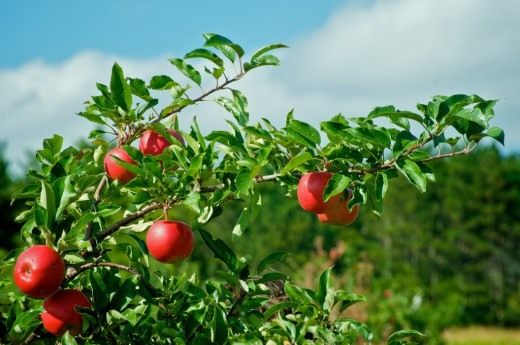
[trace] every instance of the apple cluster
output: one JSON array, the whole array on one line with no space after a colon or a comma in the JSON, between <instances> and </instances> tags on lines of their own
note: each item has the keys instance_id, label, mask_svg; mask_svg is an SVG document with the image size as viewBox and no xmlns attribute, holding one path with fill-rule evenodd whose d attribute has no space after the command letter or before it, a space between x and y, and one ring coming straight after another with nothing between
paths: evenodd
<instances>
[{"instance_id":1,"label":"apple cluster","mask_svg":"<svg viewBox=\"0 0 520 345\"><path fill-rule=\"evenodd\" d=\"M300 206L306 211L315 213L320 222L330 224L346 226L352 224L356 219L359 213L359 205L357 204L350 209L347 205L353 196L352 190L348 189L348 194L345 198L344 193L340 193L331 197L326 201L324 201L323 194L326 187L333 174L329 172L312 172L304 174L300 179L297 189L297 196Z\"/></svg>"},{"instance_id":2,"label":"apple cluster","mask_svg":"<svg viewBox=\"0 0 520 345\"><path fill-rule=\"evenodd\" d=\"M91 307L90 301L81 291L74 289L60 289L65 277L65 264L61 256L51 247L44 245L35 245L22 252L17 259L13 274L15 283L22 292L33 298L44 298L43 306L44 310L40 315L43 327L50 333L58 337L68 331L72 335L78 335L82 329L82 316L75 307ZM160 262L169 263L187 258L192 252L194 245L194 239L192 230L187 224L178 221L160 220L151 225L146 237L146 245L151 256ZM105 172L112 180L116 180L123 184L128 182L135 177L133 173L122 167L114 157L131 164L136 164L123 147L116 147L109 151L104 159ZM140 137L139 148L142 153L148 155L159 155L172 143L155 131L149 130ZM181 135L170 129L169 133L184 145L184 141Z\"/></svg>"},{"instance_id":3,"label":"apple cluster","mask_svg":"<svg viewBox=\"0 0 520 345\"><path fill-rule=\"evenodd\" d=\"M45 298L43 304L44 310L40 315L44 328L49 332L57 336L62 335L68 330L72 336L80 333L82 329L82 315L75 309L78 306L87 308L91 306L89 299L80 291L75 289L59 289L65 277L65 265L63 260L59 254L51 247L44 245L36 245L27 249L19 255L15 265L13 275L15 283L20 290L27 295L33 298Z\"/></svg>"},{"instance_id":4,"label":"apple cluster","mask_svg":"<svg viewBox=\"0 0 520 345\"><path fill-rule=\"evenodd\" d=\"M194 246L193 232L189 226L183 222L166 220L163 220L154 222L148 231L146 238L146 244L150 255L160 262L168 263L184 259L190 255ZM121 183L127 183L136 176L120 165L114 157L131 164L136 164L126 151L121 147L116 147L108 152L104 159L104 166L106 174L113 180L117 180ZM146 155L159 155L171 144L165 137L152 130L147 130L141 136L139 142L139 150ZM170 128L169 133L184 146L184 140L181 134Z\"/></svg>"}]
</instances>

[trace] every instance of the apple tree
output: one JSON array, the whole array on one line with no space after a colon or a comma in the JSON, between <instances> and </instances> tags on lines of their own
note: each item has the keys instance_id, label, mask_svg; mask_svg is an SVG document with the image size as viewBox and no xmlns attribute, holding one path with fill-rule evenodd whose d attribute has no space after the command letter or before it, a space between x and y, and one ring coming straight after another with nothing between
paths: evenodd
<instances>
[{"instance_id":1,"label":"apple tree","mask_svg":"<svg viewBox=\"0 0 520 345\"><path fill-rule=\"evenodd\" d=\"M241 46L218 34L205 34L204 45L170 61L175 75L154 75L149 81L126 76L121 66L114 64L108 85L97 83L98 94L90 98L79 115L98 126L89 135L89 143L80 147L65 147L59 134L45 140L35 156L40 166L27 172L32 181L12 197L25 200L25 210L18 215L25 247L15 250L0 262L0 342L19 344L351 344L372 341L370 327L342 313L365 297L332 287L330 269L322 273L314 290L306 289L272 266L284 257L276 252L262 259L233 251L232 246L205 229L233 201L240 201L244 208L230 232L239 237L246 231L258 231L251 221L263 204L257 185L272 182L287 191L288 198L298 198L304 212L314 212L320 221L338 225L338 231L355 220L360 208L381 215L387 185L399 174L423 192L435 175L427 164L433 160L467 154L486 136L504 142L503 130L490 126L495 102L473 95L436 96L413 111L398 110L392 105L377 107L365 116L346 116L339 114L320 123L319 129L299 119L291 110L286 116L285 126L278 128L265 118L257 122L250 121L247 98L237 87L240 79L262 67L280 64L273 51L286 46L272 43L247 56ZM188 108L207 101L214 102L228 112L227 128L203 133L195 116L189 127L181 128L178 120ZM192 249L211 252L220 265L214 277L202 281L195 275L169 269L189 260ZM387 344L415 344L425 340L420 332L404 329L390 336Z\"/></svg>"}]
</instances>

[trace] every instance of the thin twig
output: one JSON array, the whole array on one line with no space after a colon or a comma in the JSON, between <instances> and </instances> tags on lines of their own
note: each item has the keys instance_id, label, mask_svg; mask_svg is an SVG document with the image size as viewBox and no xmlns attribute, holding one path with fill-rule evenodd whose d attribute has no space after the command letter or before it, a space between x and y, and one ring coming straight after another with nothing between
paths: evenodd
<instances>
[{"instance_id":1,"label":"thin twig","mask_svg":"<svg viewBox=\"0 0 520 345\"><path fill-rule=\"evenodd\" d=\"M25 345L30 344L39 337L41 336L41 332L43 331L43 328L41 324L25 339L26 340L22 343Z\"/></svg>"},{"instance_id":2,"label":"thin twig","mask_svg":"<svg viewBox=\"0 0 520 345\"><path fill-rule=\"evenodd\" d=\"M196 192L205 193L209 193L225 188L226 185L224 183L220 183L215 185L209 186L198 186L195 190ZM257 176L253 179L255 183L260 183L264 182L273 181L283 175L280 174L273 174L269 175L261 175Z\"/></svg>"},{"instance_id":3,"label":"thin twig","mask_svg":"<svg viewBox=\"0 0 520 345\"><path fill-rule=\"evenodd\" d=\"M136 220L148 214L149 213L162 207L162 203L153 203L138 211L129 215L117 222L100 232L95 237L100 241L116 232L121 227L131 223Z\"/></svg>"},{"instance_id":4,"label":"thin twig","mask_svg":"<svg viewBox=\"0 0 520 345\"><path fill-rule=\"evenodd\" d=\"M92 207L95 208L100 201L101 199L101 194L103 189L109 180L105 174L100 181L95 191L93 196ZM94 239L92 235L92 232L93 222L90 222L86 227L84 239L90 241L92 247L94 247Z\"/></svg>"},{"instance_id":5,"label":"thin twig","mask_svg":"<svg viewBox=\"0 0 520 345\"><path fill-rule=\"evenodd\" d=\"M73 279L81 273L89 269L96 267L105 267L117 269L126 271L139 276L141 275L131 267L120 264L109 262L91 262L83 265L77 268L72 270L71 272L67 272L65 279L69 281Z\"/></svg>"},{"instance_id":6,"label":"thin twig","mask_svg":"<svg viewBox=\"0 0 520 345\"><path fill-rule=\"evenodd\" d=\"M433 160L462 155L468 154L472 151L474 147L471 147L469 146L464 149L459 151L456 151L448 153L440 154L421 160L421 162L428 162Z\"/></svg>"},{"instance_id":7,"label":"thin twig","mask_svg":"<svg viewBox=\"0 0 520 345\"><path fill-rule=\"evenodd\" d=\"M212 89L202 94L196 98L192 99L192 102L195 103L205 100L209 96L214 93L221 90L225 89L228 85L241 79L247 72L241 72L231 79L227 79L223 84L219 85ZM151 121L152 124L159 122L173 114L177 113L185 108L190 104L182 104L157 117ZM128 135L122 143L123 144L127 143L128 141L132 141L136 137L146 130L146 126L142 126L131 133L128 133Z\"/></svg>"}]
</instances>

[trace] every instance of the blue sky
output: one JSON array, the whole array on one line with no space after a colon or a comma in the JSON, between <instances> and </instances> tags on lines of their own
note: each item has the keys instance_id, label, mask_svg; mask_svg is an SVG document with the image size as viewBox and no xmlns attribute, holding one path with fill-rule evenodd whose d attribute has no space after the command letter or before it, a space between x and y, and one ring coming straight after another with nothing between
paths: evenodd
<instances>
[{"instance_id":1,"label":"blue sky","mask_svg":"<svg viewBox=\"0 0 520 345\"><path fill-rule=\"evenodd\" d=\"M438 94L475 93L489 99L499 99L495 124L506 130L506 151L520 151L520 43L520 0L390 0L320 1L266 0L259 2L242 0L177 2L161 0L152 1L116 0L63 1L47 0L43 1L5 1L0 12L0 96L0 142L8 143L6 153L13 171L22 173L28 154L39 148L43 139L57 133L63 134L66 144L72 144L89 132L89 123L74 114L82 110L83 102L96 93L95 82L108 82L112 65L116 60L129 76L147 79L154 75L173 73L167 58L181 55L201 45L203 32L216 32L229 37L250 51L269 43L286 43L292 48L280 52L282 66L275 68L258 69L235 85L248 95L250 112L254 117L266 117L281 125L287 111L294 108L296 116L315 125L339 112L357 116L365 114L375 106L393 104L402 109L414 110L415 104ZM205 131L225 127L225 114L217 107L206 103L181 114L181 125L187 126L193 115L198 115Z\"/></svg>"},{"instance_id":2,"label":"blue sky","mask_svg":"<svg viewBox=\"0 0 520 345\"><path fill-rule=\"evenodd\" d=\"M293 41L325 23L334 11L342 7L346 2L342 0L312 1L282 0L246 1L242 0L210 1L187 1L157 0L153 1L115 0L63 1L48 0L44 1L10 1L3 4L0 13L0 32L7 33L0 42L0 67L15 67L32 60L40 58L50 63L59 63L84 50L92 50L129 57L147 58L170 53L185 52L200 42L202 32L217 32L243 44L247 48L253 48L273 40L287 42Z\"/></svg>"}]
</instances>

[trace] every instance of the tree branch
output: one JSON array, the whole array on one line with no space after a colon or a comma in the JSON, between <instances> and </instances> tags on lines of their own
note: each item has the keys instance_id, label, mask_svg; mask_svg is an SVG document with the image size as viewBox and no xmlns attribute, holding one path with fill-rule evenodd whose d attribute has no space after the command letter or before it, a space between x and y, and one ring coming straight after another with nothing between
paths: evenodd
<instances>
[{"instance_id":1,"label":"tree branch","mask_svg":"<svg viewBox=\"0 0 520 345\"><path fill-rule=\"evenodd\" d=\"M225 188L225 184L223 183L218 183L220 184L209 186L201 186L195 189L196 192L205 193L209 193ZM283 175L279 174L272 174L270 175L259 175L254 178L254 182L259 183L271 181L273 181Z\"/></svg>"},{"instance_id":2,"label":"tree branch","mask_svg":"<svg viewBox=\"0 0 520 345\"><path fill-rule=\"evenodd\" d=\"M41 334L43 330L43 326L40 324L25 340L23 343L25 345L30 344L38 338L41 337Z\"/></svg>"},{"instance_id":3,"label":"tree branch","mask_svg":"<svg viewBox=\"0 0 520 345\"><path fill-rule=\"evenodd\" d=\"M148 214L149 213L162 207L162 204L158 203L153 203L138 211L129 215L117 222L102 231L97 234L96 239L100 241L116 232L121 227L131 223L136 220Z\"/></svg>"},{"instance_id":4,"label":"tree branch","mask_svg":"<svg viewBox=\"0 0 520 345\"><path fill-rule=\"evenodd\" d=\"M474 147L467 146L467 147L462 150L458 151L454 151L449 153L439 154L422 160L419 162L427 162L439 159L450 157L454 157L456 156L468 154L473 151Z\"/></svg>"},{"instance_id":5,"label":"tree branch","mask_svg":"<svg viewBox=\"0 0 520 345\"><path fill-rule=\"evenodd\" d=\"M95 208L100 201L103 188L104 188L108 181L108 179L106 175L104 175L100 181L95 191L93 196L92 207ZM86 227L84 239L90 241L92 247L93 246L94 248L94 239L92 235L92 230L93 222L90 222Z\"/></svg>"},{"instance_id":6,"label":"tree branch","mask_svg":"<svg viewBox=\"0 0 520 345\"><path fill-rule=\"evenodd\" d=\"M117 269L126 271L139 276L141 275L131 267L120 264L109 262L91 262L83 265L78 268L72 268L72 270L67 272L65 279L69 281L73 279L81 273L89 269L96 267L105 267Z\"/></svg>"}]
</instances>

